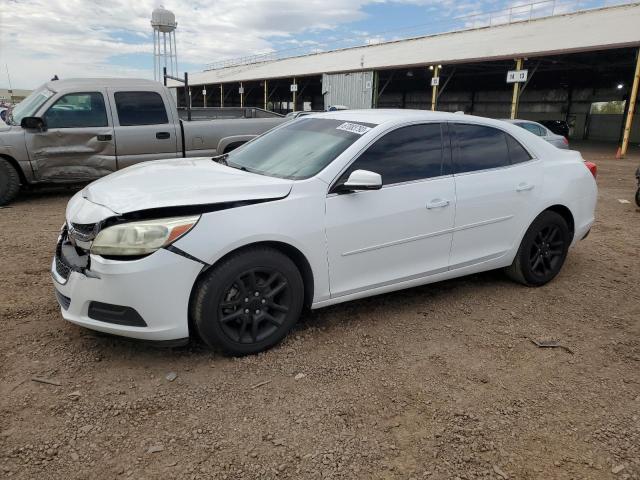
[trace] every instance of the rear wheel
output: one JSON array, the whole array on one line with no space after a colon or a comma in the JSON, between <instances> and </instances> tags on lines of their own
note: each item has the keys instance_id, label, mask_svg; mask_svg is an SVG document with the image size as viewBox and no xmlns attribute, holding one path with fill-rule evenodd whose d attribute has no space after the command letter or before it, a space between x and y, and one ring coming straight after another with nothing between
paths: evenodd
<instances>
[{"instance_id":1,"label":"rear wheel","mask_svg":"<svg viewBox=\"0 0 640 480\"><path fill-rule=\"evenodd\" d=\"M20 187L20 178L18 173L14 167L6 159L0 158L0 206L5 205L15 198L19 191Z\"/></svg>"},{"instance_id":2,"label":"rear wheel","mask_svg":"<svg viewBox=\"0 0 640 480\"><path fill-rule=\"evenodd\" d=\"M193 301L192 309L193 319L200 336L209 346L218 348L230 355L245 355L260 352L273 346L283 339L298 320L303 306L304 290L302 277L294 262L280 251L267 247L260 247L241 252L228 258L205 274L197 287Z\"/></svg>"},{"instance_id":3,"label":"rear wheel","mask_svg":"<svg viewBox=\"0 0 640 480\"><path fill-rule=\"evenodd\" d=\"M516 281L529 286L541 286L552 280L559 272L564 264L571 241L568 225L562 216L552 211L545 211L536 218L527 231L522 241L513 263L506 270L509 277Z\"/></svg>"}]
</instances>

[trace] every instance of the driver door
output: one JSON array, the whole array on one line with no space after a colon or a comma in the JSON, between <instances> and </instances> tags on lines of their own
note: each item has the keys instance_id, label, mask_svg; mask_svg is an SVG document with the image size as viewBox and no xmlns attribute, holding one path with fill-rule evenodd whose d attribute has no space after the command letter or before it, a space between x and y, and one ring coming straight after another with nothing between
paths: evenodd
<instances>
[{"instance_id":1,"label":"driver door","mask_svg":"<svg viewBox=\"0 0 640 480\"><path fill-rule=\"evenodd\" d=\"M344 193L329 193L326 200L326 231L328 246L331 298L338 297L443 272L448 269L455 209L455 189L450 164L450 150L446 126L432 123L406 126L385 134L353 162L336 183L342 184L353 170L368 170L382 175L383 186L379 190Z\"/></svg>"},{"instance_id":2,"label":"driver door","mask_svg":"<svg viewBox=\"0 0 640 480\"><path fill-rule=\"evenodd\" d=\"M56 100L42 116L48 128L42 132L27 130L25 136L31 160L37 179L43 181L89 181L111 173L116 170L115 143L113 133L113 126L103 92L97 91L65 94Z\"/></svg>"}]
</instances>

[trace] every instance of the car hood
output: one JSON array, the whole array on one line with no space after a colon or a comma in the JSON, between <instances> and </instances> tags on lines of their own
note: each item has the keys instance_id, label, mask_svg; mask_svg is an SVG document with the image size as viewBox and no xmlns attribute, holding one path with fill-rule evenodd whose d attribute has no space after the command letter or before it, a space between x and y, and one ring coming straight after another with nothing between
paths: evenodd
<instances>
[{"instance_id":1,"label":"car hood","mask_svg":"<svg viewBox=\"0 0 640 480\"><path fill-rule=\"evenodd\" d=\"M84 199L108 209L117 214L124 214L136 211L169 207L190 206L216 204L230 202L282 198L288 195L292 187L292 181L251 173L219 164L208 158L193 158L152 161L127 168L107 176L90 184L82 190L81 195Z\"/></svg>"}]
</instances>

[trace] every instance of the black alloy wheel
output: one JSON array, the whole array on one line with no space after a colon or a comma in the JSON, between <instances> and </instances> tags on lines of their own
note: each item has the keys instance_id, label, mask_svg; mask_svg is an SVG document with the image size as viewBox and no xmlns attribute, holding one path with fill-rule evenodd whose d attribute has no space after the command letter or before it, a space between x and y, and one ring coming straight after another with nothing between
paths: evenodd
<instances>
[{"instance_id":1,"label":"black alloy wheel","mask_svg":"<svg viewBox=\"0 0 640 480\"><path fill-rule=\"evenodd\" d=\"M550 224L543 227L536 235L531 245L529 253L529 265L531 272L543 278L551 274L556 270L560 270L557 265L563 261L564 250L564 240L561 235L560 228L556 225Z\"/></svg>"},{"instance_id":2,"label":"black alloy wheel","mask_svg":"<svg viewBox=\"0 0 640 480\"><path fill-rule=\"evenodd\" d=\"M530 286L541 286L552 280L560 271L564 263L572 240L567 223L561 215L553 211L544 211L532 222L523 239L512 265L505 270L508 276L518 282Z\"/></svg>"},{"instance_id":3,"label":"black alloy wheel","mask_svg":"<svg viewBox=\"0 0 640 480\"><path fill-rule=\"evenodd\" d=\"M241 251L223 260L205 273L196 286L191 306L191 315L200 336L208 345L231 355L245 355L260 352L273 346L283 339L299 318L304 301L304 287L302 277L294 262L281 251L268 247L257 247Z\"/></svg>"},{"instance_id":4,"label":"black alloy wheel","mask_svg":"<svg viewBox=\"0 0 640 480\"><path fill-rule=\"evenodd\" d=\"M286 315L291 305L291 289L285 277L278 271L272 268L259 267L251 269L238 275L227 288L223 296L223 301L219 304L218 319L225 334L232 340L241 344L246 343L258 343L273 334L280 328L286 319Z\"/></svg>"}]
</instances>

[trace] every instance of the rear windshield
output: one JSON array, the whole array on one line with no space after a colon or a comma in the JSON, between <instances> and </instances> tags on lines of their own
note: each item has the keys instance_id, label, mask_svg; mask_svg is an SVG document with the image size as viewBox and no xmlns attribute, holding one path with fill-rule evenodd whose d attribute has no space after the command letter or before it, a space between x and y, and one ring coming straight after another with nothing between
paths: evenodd
<instances>
[{"instance_id":1,"label":"rear windshield","mask_svg":"<svg viewBox=\"0 0 640 480\"><path fill-rule=\"evenodd\" d=\"M297 180L314 176L328 165L351 145L376 125L371 124L348 122L333 119L301 118L266 134L230 153L226 161L230 166L265 175Z\"/></svg>"}]
</instances>

